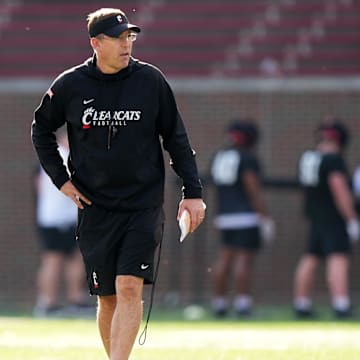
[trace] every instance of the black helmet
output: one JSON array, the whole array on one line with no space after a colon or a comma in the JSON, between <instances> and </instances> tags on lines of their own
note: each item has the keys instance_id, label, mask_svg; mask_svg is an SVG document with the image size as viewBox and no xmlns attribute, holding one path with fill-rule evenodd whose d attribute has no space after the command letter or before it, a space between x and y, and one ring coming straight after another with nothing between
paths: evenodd
<instances>
[{"instance_id":1,"label":"black helmet","mask_svg":"<svg viewBox=\"0 0 360 360\"><path fill-rule=\"evenodd\" d=\"M337 119L332 119L323 123L318 127L317 131L319 135L320 139L330 139L336 141L341 147L345 147L349 142L349 133L347 128L342 122Z\"/></svg>"},{"instance_id":2,"label":"black helmet","mask_svg":"<svg viewBox=\"0 0 360 360\"><path fill-rule=\"evenodd\" d=\"M230 134L234 134L232 140L239 145L246 147L251 147L255 145L258 140L259 136L259 132L257 127L252 119L238 119L230 122L228 127L228 131Z\"/></svg>"}]
</instances>

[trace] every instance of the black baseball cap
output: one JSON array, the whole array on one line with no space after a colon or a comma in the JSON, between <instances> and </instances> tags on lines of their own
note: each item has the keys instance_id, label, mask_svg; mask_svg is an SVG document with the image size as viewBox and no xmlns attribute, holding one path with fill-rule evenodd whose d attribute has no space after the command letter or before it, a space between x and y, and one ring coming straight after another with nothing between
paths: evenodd
<instances>
[{"instance_id":1,"label":"black baseball cap","mask_svg":"<svg viewBox=\"0 0 360 360\"><path fill-rule=\"evenodd\" d=\"M130 24L125 14L114 14L113 16L107 17L91 25L89 29L89 37L95 37L100 34L104 34L110 37L117 37L126 30L130 30L134 31L138 33L141 31L140 27L133 24Z\"/></svg>"}]
</instances>

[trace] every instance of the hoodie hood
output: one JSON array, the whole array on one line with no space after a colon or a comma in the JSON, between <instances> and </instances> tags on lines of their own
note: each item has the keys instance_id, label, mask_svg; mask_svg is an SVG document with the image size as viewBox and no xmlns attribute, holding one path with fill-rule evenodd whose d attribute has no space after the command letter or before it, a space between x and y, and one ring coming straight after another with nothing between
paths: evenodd
<instances>
[{"instance_id":1,"label":"hoodie hood","mask_svg":"<svg viewBox=\"0 0 360 360\"><path fill-rule=\"evenodd\" d=\"M97 58L95 53L92 57L87 59L83 64L78 67L78 70L83 73L92 78L104 81L114 81L124 79L131 75L132 73L137 71L141 69L145 64L136 59L132 57L130 58L129 65L125 68L116 73L112 74L105 74L100 71L97 67Z\"/></svg>"}]
</instances>

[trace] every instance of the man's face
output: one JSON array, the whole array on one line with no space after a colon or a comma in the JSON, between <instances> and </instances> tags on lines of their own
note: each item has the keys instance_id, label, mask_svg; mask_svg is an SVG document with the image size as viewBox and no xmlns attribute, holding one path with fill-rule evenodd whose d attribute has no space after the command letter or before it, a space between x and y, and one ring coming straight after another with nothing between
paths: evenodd
<instances>
[{"instance_id":1,"label":"man's face","mask_svg":"<svg viewBox=\"0 0 360 360\"><path fill-rule=\"evenodd\" d=\"M98 65L101 71L105 73L115 73L127 67L131 56L133 43L132 38L134 31L128 30L119 35L119 37L110 37L106 35L101 35L98 37L92 39L92 45L95 50L97 55Z\"/></svg>"}]
</instances>

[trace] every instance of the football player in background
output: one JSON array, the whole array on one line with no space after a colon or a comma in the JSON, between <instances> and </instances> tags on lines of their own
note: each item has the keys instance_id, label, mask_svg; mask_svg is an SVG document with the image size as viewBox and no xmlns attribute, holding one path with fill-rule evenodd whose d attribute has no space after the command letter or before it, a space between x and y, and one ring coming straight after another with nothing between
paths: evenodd
<instances>
[{"instance_id":1,"label":"football player in background","mask_svg":"<svg viewBox=\"0 0 360 360\"><path fill-rule=\"evenodd\" d=\"M271 241L274 235L274 221L269 217L265 202L261 183L259 162L254 150L258 137L258 130L252 119L231 122L228 128L228 144L216 152L211 165L211 178L216 187L218 198L218 212L214 222L216 228L221 231L222 239L221 246L215 268L214 277L214 294L212 305L215 315L220 316L227 314L229 307L229 301L227 295L227 287L231 275L233 275L236 294L233 304L234 310L238 316L250 315L253 303L251 292L255 257L261 247L262 240Z\"/></svg>"},{"instance_id":2,"label":"football player in background","mask_svg":"<svg viewBox=\"0 0 360 360\"><path fill-rule=\"evenodd\" d=\"M80 252L75 237L75 230L77 219L77 208L70 199L59 192L43 169L40 167L35 179L36 199L36 222L39 235L39 241L41 255L40 264L37 275L37 283L38 289L36 305L33 312L34 317L88 316L95 315L94 307L86 301L85 289L86 281L85 271ZM69 149L65 130L58 134L59 151L64 160L68 157ZM69 304L65 307L61 306L61 298L60 293L61 283L63 276L66 293L66 299Z\"/></svg>"},{"instance_id":3,"label":"football player in background","mask_svg":"<svg viewBox=\"0 0 360 360\"><path fill-rule=\"evenodd\" d=\"M309 223L309 239L306 252L301 258L296 269L294 283L294 310L298 317L311 317L313 313L311 294L314 281L315 270L322 259L326 261L326 276L334 314L340 318L351 316L351 304L349 294L348 274L349 270L349 258L352 242L359 241L360 229L353 203L353 199L351 191L348 172L343 155L343 151L347 145L349 136L346 127L341 122L334 120L329 120L319 126L316 132L317 136L317 145L315 149L304 152L299 161L299 180L304 190L305 213Z\"/></svg>"}]
</instances>

